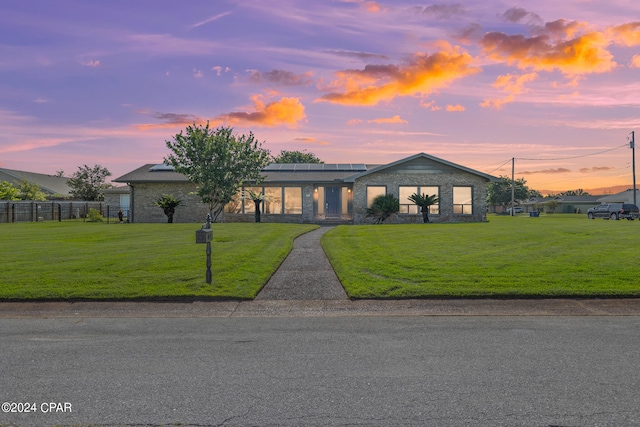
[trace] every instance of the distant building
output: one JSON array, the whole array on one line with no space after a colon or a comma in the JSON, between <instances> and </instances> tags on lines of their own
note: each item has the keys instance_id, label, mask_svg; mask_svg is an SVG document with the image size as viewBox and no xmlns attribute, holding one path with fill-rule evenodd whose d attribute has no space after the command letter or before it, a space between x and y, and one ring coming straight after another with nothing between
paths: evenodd
<instances>
[{"instance_id":1,"label":"distant building","mask_svg":"<svg viewBox=\"0 0 640 427\"><path fill-rule=\"evenodd\" d=\"M569 195L567 196L541 197L532 197L524 201L520 202L520 206L524 209L525 212L542 211L549 213L586 213L587 209L598 205L600 196L584 195L577 196L573 195ZM549 202L555 202L555 208L551 209Z\"/></svg>"},{"instance_id":2,"label":"distant building","mask_svg":"<svg viewBox=\"0 0 640 427\"><path fill-rule=\"evenodd\" d=\"M6 181L15 186L18 187L23 180L39 186L42 191L50 198L53 196L58 195L64 197L69 197L71 193L71 189L68 185L69 178L37 173L0 168L0 181Z\"/></svg>"},{"instance_id":3,"label":"distant building","mask_svg":"<svg viewBox=\"0 0 640 427\"><path fill-rule=\"evenodd\" d=\"M633 189L630 189L616 194L604 196L597 199L599 203L623 203L634 204L634 193ZM636 203L640 204L640 190L636 190Z\"/></svg>"}]
</instances>

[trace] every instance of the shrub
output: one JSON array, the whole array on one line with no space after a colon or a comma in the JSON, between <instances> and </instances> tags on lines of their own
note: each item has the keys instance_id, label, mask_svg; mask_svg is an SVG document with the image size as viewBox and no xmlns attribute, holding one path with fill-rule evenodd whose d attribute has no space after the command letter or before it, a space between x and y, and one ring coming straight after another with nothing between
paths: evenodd
<instances>
[{"instance_id":1,"label":"shrub","mask_svg":"<svg viewBox=\"0 0 640 427\"><path fill-rule=\"evenodd\" d=\"M87 221L90 222L102 222L104 219L102 215L99 210L92 208L90 208L89 212L87 215Z\"/></svg>"},{"instance_id":2,"label":"shrub","mask_svg":"<svg viewBox=\"0 0 640 427\"><path fill-rule=\"evenodd\" d=\"M377 196L374 200L371 207L367 209L367 216L374 218L376 224L381 224L390 216L394 213L397 213L399 210L399 200L395 196L391 194Z\"/></svg>"}]
</instances>

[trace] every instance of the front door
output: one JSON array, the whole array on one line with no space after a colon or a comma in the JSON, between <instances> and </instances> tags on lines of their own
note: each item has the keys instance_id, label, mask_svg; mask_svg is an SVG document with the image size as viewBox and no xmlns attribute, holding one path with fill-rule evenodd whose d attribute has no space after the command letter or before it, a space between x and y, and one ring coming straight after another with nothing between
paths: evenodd
<instances>
[{"instance_id":1,"label":"front door","mask_svg":"<svg viewBox=\"0 0 640 427\"><path fill-rule=\"evenodd\" d=\"M340 218L341 199L342 187L325 187L325 214L326 218Z\"/></svg>"}]
</instances>

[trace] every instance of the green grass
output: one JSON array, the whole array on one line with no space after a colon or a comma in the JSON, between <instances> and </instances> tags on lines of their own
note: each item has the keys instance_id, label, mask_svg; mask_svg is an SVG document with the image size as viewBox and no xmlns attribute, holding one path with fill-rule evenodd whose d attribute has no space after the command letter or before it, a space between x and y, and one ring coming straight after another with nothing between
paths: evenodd
<instances>
[{"instance_id":1,"label":"green grass","mask_svg":"<svg viewBox=\"0 0 640 427\"><path fill-rule=\"evenodd\" d=\"M209 285L205 282L206 260L206 244L195 244L195 230L199 229L199 224L114 224L73 222L58 222L0 224L0 247L2 251L0 274L0 299L8 300L55 299L109 299L189 297L251 299L257 294L290 251L294 237L317 227L312 225L248 223L242 224L213 224L212 261L213 284Z\"/></svg>"},{"instance_id":2,"label":"green grass","mask_svg":"<svg viewBox=\"0 0 640 427\"><path fill-rule=\"evenodd\" d=\"M640 221L623 221L588 220L585 215L560 214L531 218L527 216L489 216L489 223L352 226L339 226L322 237L323 246L347 292L353 298L485 297L640 297Z\"/></svg>"}]
</instances>

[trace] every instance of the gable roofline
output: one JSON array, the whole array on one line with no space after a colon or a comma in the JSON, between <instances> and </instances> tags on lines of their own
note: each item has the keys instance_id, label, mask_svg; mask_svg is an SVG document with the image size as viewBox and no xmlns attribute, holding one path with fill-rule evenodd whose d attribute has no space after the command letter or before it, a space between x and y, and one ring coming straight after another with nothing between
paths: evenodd
<instances>
[{"instance_id":1,"label":"gable roofline","mask_svg":"<svg viewBox=\"0 0 640 427\"><path fill-rule=\"evenodd\" d=\"M498 178L488 174L483 173L448 161L422 152L396 161L391 163L379 166L357 174L355 174L345 179L344 182L354 182L360 178L370 174L379 172L419 158L423 158L455 168L481 177L485 179L489 182L498 181Z\"/></svg>"},{"instance_id":2,"label":"gable roofline","mask_svg":"<svg viewBox=\"0 0 640 427\"><path fill-rule=\"evenodd\" d=\"M71 188L68 185L69 178L33 172L0 168L0 181L6 180L14 185L18 184L22 180L38 185L42 191L50 195L60 194L61 195L70 195Z\"/></svg>"}]
</instances>

